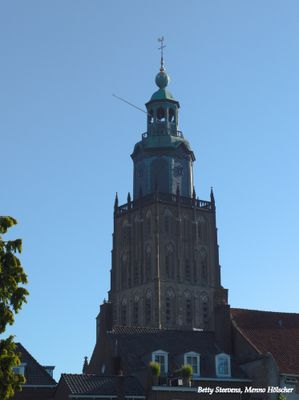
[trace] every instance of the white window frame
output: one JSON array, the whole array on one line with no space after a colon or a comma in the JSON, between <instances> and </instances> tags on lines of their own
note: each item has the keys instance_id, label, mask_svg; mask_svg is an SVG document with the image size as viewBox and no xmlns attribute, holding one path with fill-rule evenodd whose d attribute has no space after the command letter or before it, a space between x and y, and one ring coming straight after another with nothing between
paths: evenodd
<instances>
[{"instance_id":1,"label":"white window frame","mask_svg":"<svg viewBox=\"0 0 299 400\"><path fill-rule=\"evenodd\" d=\"M189 352L184 354L184 365L189 364L193 367L193 365L189 363L188 363L187 358L189 357L193 357L197 359L197 371L199 372L195 373L193 372L192 376L193 378L197 378L200 377L200 354L199 354L195 352Z\"/></svg>"},{"instance_id":2,"label":"white window frame","mask_svg":"<svg viewBox=\"0 0 299 400\"><path fill-rule=\"evenodd\" d=\"M220 353L215 356L215 362L216 376L219 377L231 377L231 368L230 355L229 355L225 353ZM223 359L226 361L227 365L228 373L225 373L219 372L220 364L222 359Z\"/></svg>"},{"instance_id":3,"label":"white window frame","mask_svg":"<svg viewBox=\"0 0 299 400\"><path fill-rule=\"evenodd\" d=\"M162 350L157 350L152 353L152 361L157 362L158 362L162 368L161 364L156 359L157 355L159 357L164 357L164 358L165 371L164 372L161 367L161 376L169 374L168 373L168 353Z\"/></svg>"}]
</instances>

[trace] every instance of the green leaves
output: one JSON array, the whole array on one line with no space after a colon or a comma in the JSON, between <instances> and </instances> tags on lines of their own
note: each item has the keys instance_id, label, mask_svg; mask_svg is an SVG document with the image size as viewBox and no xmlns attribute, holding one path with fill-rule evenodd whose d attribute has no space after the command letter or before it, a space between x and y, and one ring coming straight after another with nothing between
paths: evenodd
<instances>
[{"instance_id":1,"label":"green leaves","mask_svg":"<svg viewBox=\"0 0 299 400\"><path fill-rule=\"evenodd\" d=\"M22 252L22 242L20 238L12 241L4 241L0 235L0 334L5 332L7 325L12 325L14 322L14 316L21 308L26 299L28 292L22 285L27 284L27 278L20 261L15 254ZM19 354L14 351L16 347L13 341L13 335L8 338L0 340L0 400L7 400L13 396L16 390L21 390L21 384L25 383L25 377L14 373L13 368L20 364ZM12 217L0 217L0 234L6 233L8 229L18 222Z\"/></svg>"},{"instance_id":2,"label":"green leaves","mask_svg":"<svg viewBox=\"0 0 299 400\"><path fill-rule=\"evenodd\" d=\"M15 352L16 345L13 341L13 337L11 335L9 338L0 341L0 399L7 400L13 396L16 390L19 391L21 390L21 384L25 383L25 379L24 376L14 373L13 368L14 367L20 364L19 354Z\"/></svg>"},{"instance_id":3,"label":"green leaves","mask_svg":"<svg viewBox=\"0 0 299 400\"><path fill-rule=\"evenodd\" d=\"M161 369L160 364L154 361L150 361L152 362L149 362L149 368L153 376L155 376L159 377L160 375Z\"/></svg>"},{"instance_id":4,"label":"green leaves","mask_svg":"<svg viewBox=\"0 0 299 400\"><path fill-rule=\"evenodd\" d=\"M6 233L8 228L13 226L13 225L17 224L17 222L14 218L7 216L5 216L0 217L0 232L1 234Z\"/></svg>"},{"instance_id":5,"label":"green leaves","mask_svg":"<svg viewBox=\"0 0 299 400\"><path fill-rule=\"evenodd\" d=\"M21 308L23 303L26 302L26 296L28 295L28 291L19 285L27 283L27 277L21 265L20 260L16 257L15 253L21 253L22 249L22 241L19 239L12 241L4 241L0 235L0 333L4 332L8 324L12 325L14 321L14 314L18 312ZM12 217L0 217L0 232L2 233L7 232L7 229L18 222Z\"/></svg>"}]
</instances>

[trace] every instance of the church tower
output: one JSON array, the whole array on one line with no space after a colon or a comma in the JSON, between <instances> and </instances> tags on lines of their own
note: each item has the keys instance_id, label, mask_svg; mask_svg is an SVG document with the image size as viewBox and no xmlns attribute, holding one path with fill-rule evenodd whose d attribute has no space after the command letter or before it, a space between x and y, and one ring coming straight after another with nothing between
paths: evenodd
<instances>
[{"instance_id":1,"label":"church tower","mask_svg":"<svg viewBox=\"0 0 299 400\"><path fill-rule=\"evenodd\" d=\"M194 187L193 172L194 152L178 127L179 110L180 104L167 89L170 79L165 70L162 53L160 70L155 79L158 89L146 104L147 114L147 132L143 133L141 139L135 146L131 156L134 164L133 185L133 197L128 193L127 203L119 206L117 195L115 201L111 280L108 302L112 309L112 325L149 327L184 330L198 329L215 330L215 309L227 304L227 290L221 286L214 198L212 189L209 202L197 199Z\"/></svg>"}]
</instances>

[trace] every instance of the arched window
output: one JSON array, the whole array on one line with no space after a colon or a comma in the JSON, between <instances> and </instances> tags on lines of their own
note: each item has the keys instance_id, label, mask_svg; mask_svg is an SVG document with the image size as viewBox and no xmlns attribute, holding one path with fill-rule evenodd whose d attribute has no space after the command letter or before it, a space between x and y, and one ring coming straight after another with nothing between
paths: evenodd
<instances>
[{"instance_id":1,"label":"arched window","mask_svg":"<svg viewBox=\"0 0 299 400\"><path fill-rule=\"evenodd\" d=\"M168 234L172 232L172 226L173 214L169 211L171 210L166 209L164 213L163 220L163 225L164 231L167 235Z\"/></svg>"},{"instance_id":2,"label":"arched window","mask_svg":"<svg viewBox=\"0 0 299 400\"><path fill-rule=\"evenodd\" d=\"M193 379L199 377L200 375L200 356L198 353L194 352L189 352L184 354L184 363L185 365L188 364L192 366L193 373L192 377Z\"/></svg>"},{"instance_id":3,"label":"arched window","mask_svg":"<svg viewBox=\"0 0 299 400\"><path fill-rule=\"evenodd\" d=\"M145 227L146 235L149 236L150 236L152 231L151 220L151 212L149 209L146 214L145 223Z\"/></svg>"},{"instance_id":4,"label":"arched window","mask_svg":"<svg viewBox=\"0 0 299 400\"><path fill-rule=\"evenodd\" d=\"M203 325L206 329L208 327L209 321L209 299L207 293L203 292L200 297L201 302L202 316Z\"/></svg>"},{"instance_id":5,"label":"arched window","mask_svg":"<svg viewBox=\"0 0 299 400\"><path fill-rule=\"evenodd\" d=\"M200 241L202 238L202 225L200 221L198 221L197 224L198 237Z\"/></svg>"},{"instance_id":6,"label":"arched window","mask_svg":"<svg viewBox=\"0 0 299 400\"><path fill-rule=\"evenodd\" d=\"M145 321L146 325L149 325L151 323L152 317L152 295L150 290L147 290L145 298Z\"/></svg>"},{"instance_id":7,"label":"arched window","mask_svg":"<svg viewBox=\"0 0 299 400\"><path fill-rule=\"evenodd\" d=\"M137 295L134 296L133 309L133 324L134 326L138 326L139 320L139 296Z\"/></svg>"},{"instance_id":8,"label":"arched window","mask_svg":"<svg viewBox=\"0 0 299 400\"><path fill-rule=\"evenodd\" d=\"M146 280L149 281L152 279L152 263L151 248L149 247L148 246L146 250L145 261L145 268Z\"/></svg>"},{"instance_id":9,"label":"arched window","mask_svg":"<svg viewBox=\"0 0 299 400\"><path fill-rule=\"evenodd\" d=\"M121 286L123 289L127 288L128 280L128 259L127 254L123 254L121 258L121 269L120 273L121 277Z\"/></svg>"},{"instance_id":10,"label":"arched window","mask_svg":"<svg viewBox=\"0 0 299 400\"><path fill-rule=\"evenodd\" d=\"M139 282L139 265L137 261L138 260L134 260L133 269L133 279L134 285L138 284Z\"/></svg>"},{"instance_id":11,"label":"arched window","mask_svg":"<svg viewBox=\"0 0 299 400\"><path fill-rule=\"evenodd\" d=\"M230 357L229 355L224 353L220 353L215 356L215 362L216 376L219 377L230 377L231 375Z\"/></svg>"},{"instance_id":12,"label":"arched window","mask_svg":"<svg viewBox=\"0 0 299 400\"><path fill-rule=\"evenodd\" d=\"M202 284L205 285L208 283L208 257L206 249L203 246L200 250L200 258L201 272L201 276Z\"/></svg>"},{"instance_id":13,"label":"arched window","mask_svg":"<svg viewBox=\"0 0 299 400\"><path fill-rule=\"evenodd\" d=\"M169 110L169 114L168 119L169 117L169 122L173 122L174 124L175 120L175 112L171 107Z\"/></svg>"},{"instance_id":14,"label":"arched window","mask_svg":"<svg viewBox=\"0 0 299 400\"><path fill-rule=\"evenodd\" d=\"M127 266L128 282L127 281L128 285L128 288L131 288L132 284L132 273L131 266L129 263Z\"/></svg>"},{"instance_id":15,"label":"arched window","mask_svg":"<svg viewBox=\"0 0 299 400\"><path fill-rule=\"evenodd\" d=\"M192 230L191 226L191 222L186 216L184 219L184 227L183 225L184 232L183 230L184 234L184 239L185 241L189 241L191 238L191 234Z\"/></svg>"},{"instance_id":16,"label":"arched window","mask_svg":"<svg viewBox=\"0 0 299 400\"><path fill-rule=\"evenodd\" d=\"M159 192L168 193L169 187L169 167L167 159L159 158L157 158L151 162L151 174L150 172L151 179L151 189L153 193L157 190Z\"/></svg>"},{"instance_id":17,"label":"arched window","mask_svg":"<svg viewBox=\"0 0 299 400\"><path fill-rule=\"evenodd\" d=\"M197 226L198 240L203 243L206 243L207 241L207 222L205 218L201 216L200 216L197 221Z\"/></svg>"},{"instance_id":18,"label":"arched window","mask_svg":"<svg viewBox=\"0 0 299 400\"><path fill-rule=\"evenodd\" d=\"M152 353L152 361L156 362L160 364L160 371L162 376L167 374L168 372L168 353L162 350L157 350Z\"/></svg>"},{"instance_id":19,"label":"arched window","mask_svg":"<svg viewBox=\"0 0 299 400\"><path fill-rule=\"evenodd\" d=\"M174 278L175 265L174 248L172 244L170 243L166 246L165 251L165 274L167 278Z\"/></svg>"},{"instance_id":20,"label":"arched window","mask_svg":"<svg viewBox=\"0 0 299 400\"><path fill-rule=\"evenodd\" d=\"M185 294L185 311L186 325L191 326L193 322L193 312L192 301L192 297L189 291L186 291Z\"/></svg>"},{"instance_id":21,"label":"arched window","mask_svg":"<svg viewBox=\"0 0 299 400\"><path fill-rule=\"evenodd\" d=\"M152 109L148 111L148 123L151 124L153 123L154 119L153 115L153 111Z\"/></svg>"},{"instance_id":22,"label":"arched window","mask_svg":"<svg viewBox=\"0 0 299 400\"><path fill-rule=\"evenodd\" d=\"M166 120L165 115L165 111L161 106L159 109L158 107L157 114L157 121L160 122L165 122Z\"/></svg>"},{"instance_id":23,"label":"arched window","mask_svg":"<svg viewBox=\"0 0 299 400\"><path fill-rule=\"evenodd\" d=\"M193 262L193 276L194 282L197 282L197 277L198 279L197 272L197 264L195 260Z\"/></svg>"},{"instance_id":24,"label":"arched window","mask_svg":"<svg viewBox=\"0 0 299 400\"><path fill-rule=\"evenodd\" d=\"M127 302L126 298L124 298L121 303L121 313L120 311L121 317L121 323L122 325L126 325L127 323Z\"/></svg>"},{"instance_id":25,"label":"arched window","mask_svg":"<svg viewBox=\"0 0 299 400\"><path fill-rule=\"evenodd\" d=\"M169 325L174 323L175 321L175 303L174 305L175 297L174 291L172 288L168 288L166 292L165 305L166 324Z\"/></svg>"},{"instance_id":26,"label":"arched window","mask_svg":"<svg viewBox=\"0 0 299 400\"><path fill-rule=\"evenodd\" d=\"M131 239L131 227L127 221L125 221L123 225L123 243L124 245L128 245L130 243Z\"/></svg>"},{"instance_id":27,"label":"arched window","mask_svg":"<svg viewBox=\"0 0 299 400\"><path fill-rule=\"evenodd\" d=\"M185 261L185 280L190 281L191 279L191 270L190 261L191 260L187 259Z\"/></svg>"}]
</instances>

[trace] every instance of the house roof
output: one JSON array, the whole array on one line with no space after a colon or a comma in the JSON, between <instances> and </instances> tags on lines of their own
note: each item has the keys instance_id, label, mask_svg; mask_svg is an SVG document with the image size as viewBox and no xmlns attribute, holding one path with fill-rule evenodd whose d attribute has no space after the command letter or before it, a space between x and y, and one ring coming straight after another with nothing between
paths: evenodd
<instances>
[{"instance_id":1,"label":"house roof","mask_svg":"<svg viewBox=\"0 0 299 400\"><path fill-rule=\"evenodd\" d=\"M243 336L256 350L262 354L271 353L276 361L279 368L282 373L299 373L299 314L291 313L275 312L239 309L232 308L231 313L232 319L236 327Z\"/></svg>"},{"instance_id":2,"label":"house roof","mask_svg":"<svg viewBox=\"0 0 299 400\"><path fill-rule=\"evenodd\" d=\"M65 382L68 387L70 394L77 395L94 395L92 396L101 395L117 395L117 388L119 383L119 379L123 379L125 395L138 396L143 395L143 389L136 377L130 376L123 377L121 376L100 376L92 374L62 374L60 379Z\"/></svg>"},{"instance_id":3,"label":"house roof","mask_svg":"<svg viewBox=\"0 0 299 400\"><path fill-rule=\"evenodd\" d=\"M181 367L183 360L182 358L184 354L192 351L200 354L201 359L205 365L206 374L211 377L215 375L215 355L223 351L216 345L214 332L204 331L188 331L145 328L123 327L115 327L113 331L107 332L114 354L120 356L125 362L127 371L134 372L146 368L151 359L153 351L161 350L168 353L168 357L170 369L173 371ZM232 360L232 376L240 378L246 377Z\"/></svg>"},{"instance_id":4,"label":"house roof","mask_svg":"<svg viewBox=\"0 0 299 400\"><path fill-rule=\"evenodd\" d=\"M49 374L42 365L39 364L35 359L24 347L21 343L16 343L16 351L21 354L20 359L22 363L26 363L25 371L26 385L36 385L40 386L43 385L47 386L51 385L52 386L56 386L56 382Z\"/></svg>"}]
</instances>

